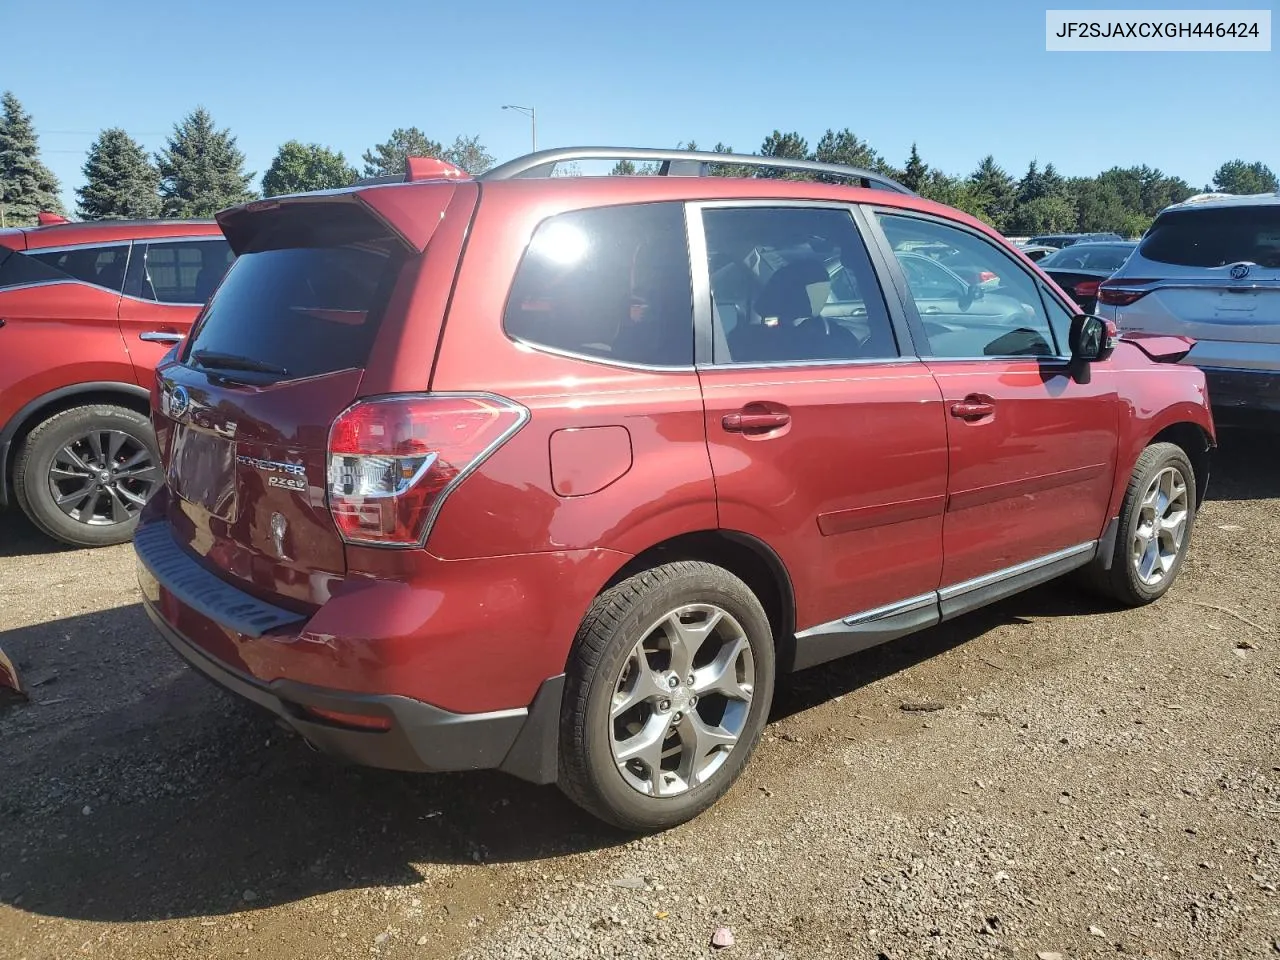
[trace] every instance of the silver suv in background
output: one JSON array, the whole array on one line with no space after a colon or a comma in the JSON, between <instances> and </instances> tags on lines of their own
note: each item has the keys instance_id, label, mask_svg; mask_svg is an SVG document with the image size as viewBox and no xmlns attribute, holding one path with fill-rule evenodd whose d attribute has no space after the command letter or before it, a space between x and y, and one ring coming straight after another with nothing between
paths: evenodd
<instances>
[{"instance_id":1,"label":"silver suv in background","mask_svg":"<svg viewBox=\"0 0 1280 960\"><path fill-rule=\"evenodd\" d=\"M1229 420L1234 413L1280 412L1280 194L1235 196L1208 193L1163 209L1123 267L1099 286L1097 313L1114 321L1121 333L1134 331L1187 336L1197 341L1184 361L1204 369L1215 416Z\"/></svg>"}]
</instances>

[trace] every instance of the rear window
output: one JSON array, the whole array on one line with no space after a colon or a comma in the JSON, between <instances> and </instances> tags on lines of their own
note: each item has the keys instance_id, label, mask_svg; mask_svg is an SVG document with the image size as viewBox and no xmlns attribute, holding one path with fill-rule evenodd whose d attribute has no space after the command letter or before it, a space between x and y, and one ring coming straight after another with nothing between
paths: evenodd
<instances>
[{"instance_id":1,"label":"rear window","mask_svg":"<svg viewBox=\"0 0 1280 960\"><path fill-rule=\"evenodd\" d=\"M1280 205L1259 205L1225 208L1176 211L1160 216L1141 243L1140 253L1147 260L1175 265L1212 268L1245 261L1271 268L1280 268Z\"/></svg>"},{"instance_id":2,"label":"rear window","mask_svg":"<svg viewBox=\"0 0 1280 960\"><path fill-rule=\"evenodd\" d=\"M401 248L390 239L336 246L267 248L239 256L206 310L191 339L187 358L199 351L245 358L286 371L280 375L298 379L365 365L384 309L403 262ZM216 361L201 365L217 369Z\"/></svg>"},{"instance_id":3,"label":"rear window","mask_svg":"<svg viewBox=\"0 0 1280 960\"><path fill-rule=\"evenodd\" d=\"M1082 243L1070 246L1043 257L1040 261L1041 268L1065 270L1070 269L1101 270L1113 271L1119 268L1132 252L1132 246L1113 246Z\"/></svg>"}]
</instances>

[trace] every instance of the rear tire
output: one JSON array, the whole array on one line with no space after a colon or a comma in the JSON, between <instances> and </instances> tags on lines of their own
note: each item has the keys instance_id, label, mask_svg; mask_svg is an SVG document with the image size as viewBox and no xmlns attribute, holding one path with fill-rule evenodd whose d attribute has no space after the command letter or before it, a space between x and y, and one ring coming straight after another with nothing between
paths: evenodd
<instances>
[{"instance_id":1,"label":"rear tire","mask_svg":"<svg viewBox=\"0 0 1280 960\"><path fill-rule=\"evenodd\" d=\"M13 481L16 501L35 526L47 535L75 547L97 547L127 542L134 534L141 508L162 482L159 453L149 419L133 410L111 404L94 404L67 409L38 424L24 439L15 458Z\"/></svg>"},{"instance_id":2,"label":"rear tire","mask_svg":"<svg viewBox=\"0 0 1280 960\"><path fill-rule=\"evenodd\" d=\"M580 626L570 660L561 720L559 786L572 800L597 817L629 832L656 832L690 820L715 803L736 780L757 745L767 719L774 687L775 661L772 629L762 605L745 583L724 569L699 561L679 561L659 566L628 578L598 596Z\"/></svg>"},{"instance_id":3,"label":"rear tire","mask_svg":"<svg viewBox=\"0 0 1280 960\"><path fill-rule=\"evenodd\" d=\"M1126 606L1135 607L1151 603L1164 594L1176 580L1190 543L1196 513L1197 495L1195 474L1186 453L1172 443L1157 443L1146 448L1136 462L1121 508L1118 533L1110 560L1110 569L1103 569L1103 557L1099 556L1083 571L1087 585L1095 591Z\"/></svg>"}]
</instances>

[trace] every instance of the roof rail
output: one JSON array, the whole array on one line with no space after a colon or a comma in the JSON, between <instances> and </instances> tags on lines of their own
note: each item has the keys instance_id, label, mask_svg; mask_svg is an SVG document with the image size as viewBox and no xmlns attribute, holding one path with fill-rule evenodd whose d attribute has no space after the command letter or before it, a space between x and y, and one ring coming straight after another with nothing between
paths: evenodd
<instances>
[{"instance_id":1,"label":"roof rail","mask_svg":"<svg viewBox=\"0 0 1280 960\"><path fill-rule=\"evenodd\" d=\"M595 147L570 147L539 151L512 160L491 169L476 178L483 181L546 177L551 175L556 164L581 160L626 160L659 163L658 176L708 176L711 164L731 165L786 170L840 177L858 181L860 186L913 195L913 191L888 177L867 169L815 161L768 156L667 149Z\"/></svg>"}]
</instances>

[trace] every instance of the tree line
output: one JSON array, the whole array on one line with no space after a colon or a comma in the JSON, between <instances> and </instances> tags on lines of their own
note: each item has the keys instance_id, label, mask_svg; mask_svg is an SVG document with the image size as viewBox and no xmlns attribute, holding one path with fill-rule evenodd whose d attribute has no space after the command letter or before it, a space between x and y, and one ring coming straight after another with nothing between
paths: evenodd
<instances>
[{"instance_id":1,"label":"tree line","mask_svg":"<svg viewBox=\"0 0 1280 960\"><path fill-rule=\"evenodd\" d=\"M437 157L477 175L495 163L477 136L458 136L447 146L414 127L394 129L387 140L363 152L360 171L340 152L319 144L291 140L281 145L256 190L235 136L216 125L208 110L198 107L175 126L162 149L152 156L122 128L105 128L91 144L83 169L85 184L76 190L78 216L84 219L174 217L206 217L223 208L263 196L337 188L353 184L357 179L402 174L409 156ZM891 177L925 197L965 210L1008 236L1056 232L1115 232L1129 237L1142 234L1158 211L1197 192L1186 180L1147 166L1114 167L1091 177L1063 177L1052 163L1031 162L1020 178L1008 172L989 154L968 175L954 176L924 162L915 144L900 168L847 128L826 131L812 148L801 133L775 130L764 139L754 155L810 160L861 167ZM11 92L5 92L0 107L0 216L7 225L33 224L41 211L64 214L58 179L40 160L37 134L31 116ZM1277 191L1277 177L1265 164L1236 159L1221 165L1203 190L1242 194ZM729 161L711 167L716 175L835 180L839 177L736 165ZM616 176L655 173L655 167L623 160L611 169ZM711 151L731 155L733 148L718 142ZM692 140L679 148L698 149Z\"/></svg>"}]
</instances>

